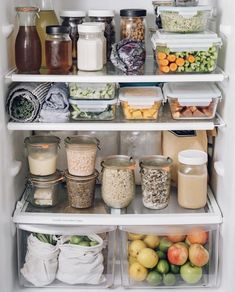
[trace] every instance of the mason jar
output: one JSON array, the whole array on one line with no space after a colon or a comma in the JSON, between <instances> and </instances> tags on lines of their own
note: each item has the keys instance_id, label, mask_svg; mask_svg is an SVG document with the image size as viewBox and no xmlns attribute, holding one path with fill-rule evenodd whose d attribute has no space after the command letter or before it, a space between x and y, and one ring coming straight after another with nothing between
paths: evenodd
<instances>
[{"instance_id":1,"label":"mason jar","mask_svg":"<svg viewBox=\"0 0 235 292\"><path fill-rule=\"evenodd\" d=\"M102 182L101 192L102 198L107 205L112 208L126 208L130 204L134 197L135 193L135 177L134 172L136 163L131 159L133 158L123 155L112 155L114 156L109 156L104 159L101 164L102 168Z\"/></svg>"},{"instance_id":2,"label":"mason jar","mask_svg":"<svg viewBox=\"0 0 235 292\"><path fill-rule=\"evenodd\" d=\"M208 179L207 170L207 153L202 151L196 150L187 150L179 152L178 157L179 164L178 173L178 202L181 207L191 209L196 209L205 207L207 200L207 183Z\"/></svg>"}]
</instances>

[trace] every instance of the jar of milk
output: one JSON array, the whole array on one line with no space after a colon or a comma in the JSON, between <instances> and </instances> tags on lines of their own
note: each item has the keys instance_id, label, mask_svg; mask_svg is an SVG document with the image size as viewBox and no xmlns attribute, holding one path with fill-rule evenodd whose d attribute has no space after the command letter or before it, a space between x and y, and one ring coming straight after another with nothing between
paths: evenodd
<instances>
[{"instance_id":1,"label":"jar of milk","mask_svg":"<svg viewBox=\"0 0 235 292\"><path fill-rule=\"evenodd\" d=\"M102 27L97 25L90 25L80 24L82 25L78 25L79 41L78 39L77 48L78 55L77 62L77 66L79 70L88 71L97 71L102 69L103 67L103 36Z\"/></svg>"},{"instance_id":2,"label":"jar of milk","mask_svg":"<svg viewBox=\"0 0 235 292\"><path fill-rule=\"evenodd\" d=\"M180 206L184 208L195 209L202 208L206 205L207 199L207 153L202 151L196 150L187 150L179 152L178 157L179 162L178 175L178 202Z\"/></svg>"},{"instance_id":3,"label":"jar of milk","mask_svg":"<svg viewBox=\"0 0 235 292\"><path fill-rule=\"evenodd\" d=\"M25 143L27 150L28 160L29 166L29 170L32 175L47 176L55 173L56 169L58 150L60 138L53 136L40 136L37 135L29 137L25 138Z\"/></svg>"}]
</instances>

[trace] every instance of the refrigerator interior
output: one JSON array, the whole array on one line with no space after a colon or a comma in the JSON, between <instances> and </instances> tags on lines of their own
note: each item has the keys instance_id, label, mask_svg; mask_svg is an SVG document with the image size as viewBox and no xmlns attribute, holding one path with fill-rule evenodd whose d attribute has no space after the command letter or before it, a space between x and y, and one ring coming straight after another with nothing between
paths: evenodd
<instances>
[{"instance_id":1,"label":"refrigerator interior","mask_svg":"<svg viewBox=\"0 0 235 292\"><path fill-rule=\"evenodd\" d=\"M30 131L12 131L7 129L8 118L5 111L5 100L7 89L10 82L5 80L5 75L14 65L14 34L9 36L12 26L15 22L15 13L13 7L19 4L25 5L29 5L30 1L25 0L23 1L2 0L0 3L0 53L1 57L0 66L0 92L1 96L0 115L0 136L1 134L0 161L1 172L0 179L0 206L1 210L0 215L0 232L1 236L0 247L2 251L0 269L0 290L4 292L27 291L31 292L40 290L34 288L25 289L18 286L17 273L17 269L16 228L11 219L15 206L16 202L20 197L24 188L24 184L27 171L24 148L24 138L30 134ZM221 283L220 288L215 291L233 291L234 276L233 273L233 261L231 258L233 253L235 238L235 224L233 207L235 203L234 192L235 188L234 184L235 158L234 152L235 138L235 119L233 111L235 104L233 96L235 89L235 72L233 67L234 63L235 40L235 25L234 16L235 4L233 0L211 0L211 3L216 6L217 20L217 31L221 33L224 45L220 53L219 65L226 73L230 79L218 84L224 93L223 100L219 107L219 112L227 126L218 129L218 133L214 149L214 162L216 162L216 169L213 167L211 182L211 187L223 214L224 222L221 229L219 264L220 269ZM65 1L59 0L54 0L55 8L57 12L61 9L72 9L76 8L88 10L90 8L98 8L113 9L115 4L115 10L118 15L119 8L127 8L131 7L146 8L150 14L148 21L149 26L154 26L154 17L151 1L141 0L136 3L131 0L121 0L115 3L111 0L94 1L90 0L69 0ZM58 289L50 289L44 288L44 291L58 291ZM116 16L116 25L120 19ZM67 288L59 291L70 291ZM120 286L116 291L123 290ZM203 291L200 288L193 291ZM200 0L203 4L208 1ZM149 47L148 52L152 52Z\"/></svg>"}]
</instances>

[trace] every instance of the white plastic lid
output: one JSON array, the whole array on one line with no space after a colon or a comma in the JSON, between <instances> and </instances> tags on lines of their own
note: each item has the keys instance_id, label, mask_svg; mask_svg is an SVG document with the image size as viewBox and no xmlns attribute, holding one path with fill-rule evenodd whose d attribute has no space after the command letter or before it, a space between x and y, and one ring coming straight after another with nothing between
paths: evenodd
<instances>
[{"instance_id":1,"label":"white plastic lid","mask_svg":"<svg viewBox=\"0 0 235 292\"><path fill-rule=\"evenodd\" d=\"M187 7L177 6L160 6L158 9L159 16L162 12L179 12L177 13L185 18L190 18L196 15L199 11L210 12L212 11L212 7L210 6L202 5L198 5L200 6L191 6Z\"/></svg>"},{"instance_id":2,"label":"white plastic lid","mask_svg":"<svg viewBox=\"0 0 235 292\"><path fill-rule=\"evenodd\" d=\"M102 27L99 25L100 26L96 25L87 25L79 24L78 27L78 33L101 33L102 31Z\"/></svg>"},{"instance_id":3,"label":"white plastic lid","mask_svg":"<svg viewBox=\"0 0 235 292\"><path fill-rule=\"evenodd\" d=\"M88 25L93 26L97 25L95 26L100 26L103 32L105 29L105 23L103 22L83 22L82 25Z\"/></svg>"},{"instance_id":4,"label":"white plastic lid","mask_svg":"<svg viewBox=\"0 0 235 292\"><path fill-rule=\"evenodd\" d=\"M206 106L211 102L213 98L221 98L221 93L217 86L215 84L202 82L201 83L195 82L191 82L187 83L166 83L164 86L163 90L165 98L177 98L178 102L183 106L197 105L198 106Z\"/></svg>"},{"instance_id":5,"label":"white plastic lid","mask_svg":"<svg viewBox=\"0 0 235 292\"><path fill-rule=\"evenodd\" d=\"M120 101L126 101L132 105L141 105L145 106L150 105L157 101L161 101L163 98L162 92L160 88L161 87L125 87L120 89L119 93L119 97Z\"/></svg>"},{"instance_id":6,"label":"white plastic lid","mask_svg":"<svg viewBox=\"0 0 235 292\"><path fill-rule=\"evenodd\" d=\"M81 100L69 99L69 103L72 104L77 105L79 108L96 112L100 111L101 109L104 110L108 107L107 106L116 104L117 102L117 98L113 98L115 99L107 100L99 100L95 99L91 100Z\"/></svg>"},{"instance_id":7,"label":"white plastic lid","mask_svg":"<svg viewBox=\"0 0 235 292\"><path fill-rule=\"evenodd\" d=\"M157 46L165 46L170 49L170 50L179 52L180 51L207 51L210 47L214 45L218 45L218 46L222 45L222 40L218 36L216 33L210 31L206 31L202 33L193 33L187 34L169 33L162 31L164 30L159 30L154 33L151 38L152 43L155 50Z\"/></svg>"},{"instance_id":8,"label":"white plastic lid","mask_svg":"<svg viewBox=\"0 0 235 292\"><path fill-rule=\"evenodd\" d=\"M74 11L72 10L62 10L60 13L60 17L84 17L86 16L86 12L81 10Z\"/></svg>"},{"instance_id":9,"label":"white plastic lid","mask_svg":"<svg viewBox=\"0 0 235 292\"><path fill-rule=\"evenodd\" d=\"M88 12L88 16L91 17L114 17L115 15L114 10L89 10Z\"/></svg>"},{"instance_id":10,"label":"white plastic lid","mask_svg":"<svg viewBox=\"0 0 235 292\"><path fill-rule=\"evenodd\" d=\"M207 153L203 151L197 150L185 150L178 153L178 161L183 164L190 165L202 165L206 163L207 163L208 160Z\"/></svg>"}]
</instances>

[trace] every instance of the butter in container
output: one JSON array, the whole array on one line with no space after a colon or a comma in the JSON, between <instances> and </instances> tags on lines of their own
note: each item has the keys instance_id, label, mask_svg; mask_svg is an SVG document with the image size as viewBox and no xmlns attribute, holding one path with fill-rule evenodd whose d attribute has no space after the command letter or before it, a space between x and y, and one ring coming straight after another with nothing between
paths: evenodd
<instances>
[{"instance_id":1,"label":"butter in container","mask_svg":"<svg viewBox=\"0 0 235 292\"><path fill-rule=\"evenodd\" d=\"M160 87L124 87L126 88L121 88L119 94L119 98L122 108L125 119L153 120L157 119L159 111L160 110L163 98L162 92Z\"/></svg>"}]
</instances>

